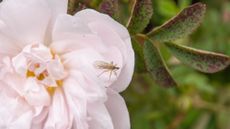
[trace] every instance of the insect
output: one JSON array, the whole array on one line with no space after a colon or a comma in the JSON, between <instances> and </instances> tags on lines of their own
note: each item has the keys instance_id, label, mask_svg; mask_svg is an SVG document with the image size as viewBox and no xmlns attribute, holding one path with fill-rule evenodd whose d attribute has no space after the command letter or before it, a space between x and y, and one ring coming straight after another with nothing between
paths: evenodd
<instances>
[{"instance_id":1,"label":"insect","mask_svg":"<svg viewBox=\"0 0 230 129\"><path fill-rule=\"evenodd\" d=\"M97 76L99 77L103 74L107 72L111 73L109 75L109 81L113 73L114 73L115 76L117 76L117 72L116 74L117 70L121 69L116 65L118 64L114 64L113 61L109 63L104 61L96 61L95 60L94 65L95 68L103 70L102 73L101 73Z\"/></svg>"}]
</instances>

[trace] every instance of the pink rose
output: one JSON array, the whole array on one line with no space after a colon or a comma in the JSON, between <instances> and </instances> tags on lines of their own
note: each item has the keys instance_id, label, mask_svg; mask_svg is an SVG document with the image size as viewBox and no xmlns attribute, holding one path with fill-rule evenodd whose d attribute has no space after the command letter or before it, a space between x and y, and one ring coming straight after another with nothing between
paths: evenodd
<instances>
[{"instance_id":1,"label":"pink rose","mask_svg":"<svg viewBox=\"0 0 230 129\"><path fill-rule=\"evenodd\" d=\"M0 5L0 103L0 129L10 128L11 129L130 129L130 123L129 116L126 105L123 98L118 94L126 89L130 82L133 74L134 64L134 53L131 45L130 36L126 28L107 15L88 9L80 11L73 16L67 14L67 0L4 0Z\"/></svg>"}]
</instances>

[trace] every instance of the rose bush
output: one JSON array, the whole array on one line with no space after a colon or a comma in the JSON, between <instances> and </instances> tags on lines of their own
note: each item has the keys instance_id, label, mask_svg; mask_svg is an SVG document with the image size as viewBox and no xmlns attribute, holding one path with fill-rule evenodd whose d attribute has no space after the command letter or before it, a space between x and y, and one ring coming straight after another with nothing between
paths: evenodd
<instances>
[{"instance_id":1,"label":"rose bush","mask_svg":"<svg viewBox=\"0 0 230 129\"><path fill-rule=\"evenodd\" d=\"M0 128L21 129L129 129L130 125L129 114L125 103L119 92L124 91L130 83L132 77L134 66L134 53L131 45L130 36L126 28L107 15L88 9L83 10L77 13L73 16L67 14L67 0L4 0L0 5L0 102L2 106L0 108ZM102 64L94 64L99 61Z\"/></svg>"}]
</instances>

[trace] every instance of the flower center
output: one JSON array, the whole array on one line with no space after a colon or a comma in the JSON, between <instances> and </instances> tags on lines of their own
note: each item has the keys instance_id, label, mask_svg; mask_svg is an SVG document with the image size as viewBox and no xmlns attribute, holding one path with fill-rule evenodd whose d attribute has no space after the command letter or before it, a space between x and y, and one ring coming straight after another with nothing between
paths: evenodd
<instances>
[{"instance_id":1,"label":"flower center","mask_svg":"<svg viewBox=\"0 0 230 129\"><path fill-rule=\"evenodd\" d=\"M37 82L45 86L48 92L52 94L54 91L56 87L58 87L62 86L62 80L66 77L66 73L63 65L58 55L52 53L50 49L41 44L36 44L34 45L29 45L24 48L23 51L16 56L12 59L13 65L17 73L27 78L33 78L37 80Z\"/></svg>"}]
</instances>

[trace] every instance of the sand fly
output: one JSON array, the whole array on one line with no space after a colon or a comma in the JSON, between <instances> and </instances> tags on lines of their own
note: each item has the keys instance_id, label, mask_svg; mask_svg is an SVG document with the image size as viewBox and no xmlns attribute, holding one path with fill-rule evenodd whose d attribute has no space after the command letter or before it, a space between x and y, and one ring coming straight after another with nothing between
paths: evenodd
<instances>
[{"instance_id":1,"label":"sand fly","mask_svg":"<svg viewBox=\"0 0 230 129\"><path fill-rule=\"evenodd\" d=\"M117 70L121 69L116 65L118 64L115 64L112 62L109 63L104 61L96 61L95 60L94 65L95 68L103 70L102 73L101 73L97 76L99 77L104 73L109 72L110 73L109 78L110 79L113 73L116 77L117 76L117 72L116 74Z\"/></svg>"}]
</instances>

